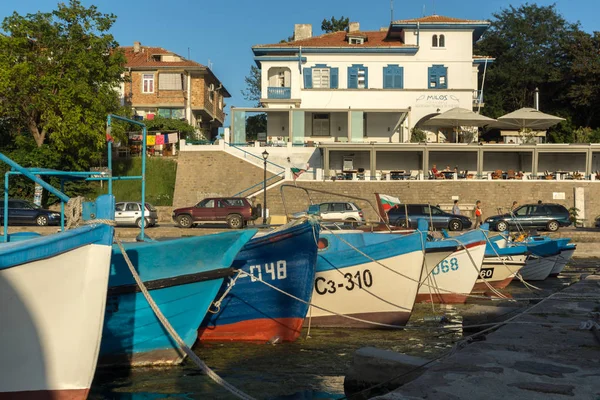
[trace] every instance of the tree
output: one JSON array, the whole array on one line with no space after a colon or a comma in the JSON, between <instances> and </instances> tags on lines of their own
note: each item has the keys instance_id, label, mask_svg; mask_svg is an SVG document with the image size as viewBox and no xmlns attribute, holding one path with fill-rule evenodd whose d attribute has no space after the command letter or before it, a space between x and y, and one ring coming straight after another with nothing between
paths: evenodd
<instances>
[{"instance_id":1,"label":"tree","mask_svg":"<svg viewBox=\"0 0 600 400\"><path fill-rule=\"evenodd\" d=\"M123 80L122 75L125 59L112 35L107 33L117 18L113 14L100 14L95 6L84 8L78 0L70 0L68 4L60 3L57 10L47 13L38 12L24 16L14 13L3 20L1 27L5 34L0 36L0 118L10 118L28 129L39 148L47 142L63 157L63 161L75 168L85 168L100 157L105 146L104 128L107 114L118 110L119 104L117 89Z\"/></svg>"},{"instance_id":2,"label":"tree","mask_svg":"<svg viewBox=\"0 0 600 400\"><path fill-rule=\"evenodd\" d=\"M254 102L256 107L260 107L261 89L261 69L253 65L252 65L250 70L250 74L244 78L246 85L246 89L242 90L241 92L244 98L248 101Z\"/></svg>"},{"instance_id":3,"label":"tree","mask_svg":"<svg viewBox=\"0 0 600 400\"><path fill-rule=\"evenodd\" d=\"M342 16L338 19L332 16L330 20L323 19L321 26L321 30L326 33L330 33L340 31L347 30L349 25L349 18Z\"/></svg>"},{"instance_id":4,"label":"tree","mask_svg":"<svg viewBox=\"0 0 600 400\"><path fill-rule=\"evenodd\" d=\"M485 84L486 92L486 106L483 110L486 115L495 117L525 106L533 107L533 94L536 87L540 90L541 103L545 112L553 112L564 109L564 105L559 100L569 81L566 77L569 71L567 39L579 31L578 24L571 24L558 14L554 5L543 7L532 4L526 4L517 8L510 6L494 16L491 26L474 50L475 54L490 55L496 59L487 71Z\"/></svg>"}]
</instances>

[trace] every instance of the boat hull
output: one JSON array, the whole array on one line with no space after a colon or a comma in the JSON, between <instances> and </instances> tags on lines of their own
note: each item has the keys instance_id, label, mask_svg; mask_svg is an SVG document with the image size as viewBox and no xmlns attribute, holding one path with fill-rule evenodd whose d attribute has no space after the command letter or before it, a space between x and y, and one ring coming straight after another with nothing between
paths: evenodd
<instances>
[{"instance_id":1,"label":"boat hull","mask_svg":"<svg viewBox=\"0 0 600 400\"><path fill-rule=\"evenodd\" d=\"M543 280L547 278L552 270L557 260L558 255L551 255L546 257L534 256L530 257L527 261L525 265L519 272L522 278L526 281L534 281ZM513 279L517 279L516 277Z\"/></svg>"},{"instance_id":2,"label":"boat hull","mask_svg":"<svg viewBox=\"0 0 600 400\"><path fill-rule=\"evenodd\" d=\"M2 327L0 331L0 370L0 399L86 399L96 366L104 313L111 252L112 227L104 227L111 240L105 244L89 244L40 260L0 270L0 298ZM71 232L56 235L67 235Z\"/></svg>"},{"instance_id":3,"label":"boat hull","mask_svg":"<svg viewBox=\"0 0 600 400\"><path fill-rule=\"evenodd\" d=\"M446 258L440 263L434 266L427 265L427 270L423 275L416 300L418 302L429 302L449 304L456 303L464 303L471 292L478 277L479 273L484 257L486 245L486 241L478 241L466 245L466 249L461 249L456 251Z\"/></svg>"},{"instance_id":4,"label":"boat hull","mask_svg":"<svg viewBox=\"0 0 600 400\"><path fill-rule=\"evenodd\" d=\"M249 230L156 242L124 243L125 250L158 307L189 348L195 343L197 330L213 300L221 287L226 276L230 276L234 272L229 267L245 243L255 234L256 230ZM179 364L185 356L166 331L135 283L119 248L113 247L106 316L101 345L99 364L104 365L123 365L138 366Z\"/></svg>"},{"instance_id":5,"label":"boat hull","mask_svg":"<svg viewBox=\"0 0 600 400\"><path fill-rule=\"evenodd\" d=\"M482 268L480 274L473 288L473 292L484 292L490 289L490 286L496 289L503 289L508 286L515 276L515 275L525 264L527 259L527 255L517 255L513 256L485 257L483 261Z\"/></svg>"},{"instance_id":6,"label":"boat hull","mask_svg":"<svg viewBox=\"0 0 600 400\"><path fill-rule=\"evenodd\" d=\"M414 304L423 267L424 257L419 233L410 237L406 236L374 244L361 246L351 249L342 245L330 252L319 253L317 260L317 270L312 298L312 305L304 325L322 327L345 327L379 329L386 328L376 323L400 326L404 326L410 317ZM341 240L332 235L322 234L331 241ZM362 235L379 235L375 233L365 233ZM369 256L361 255L357 249Z\"/></svg>"},{"instance_id":7,"label":"boat hull","mask_svg":"<svg viewBox=\"0 0 600 400\"><path fill-rule=\"evenodd\" d=\"M198 332L198 338L202 341L294 341L299 337L303 321L307 312L312 293L317 253L318 227L308 222L300 224L250 241L237 256L233 266L251 275L238 277L216 312L207 314ZM300 300L295 299L264 284L259 279ZM217 296L218 299L224 294L225 286Z\"/></svg>"},{"instance_id":8,"label":"boat hull","mask_svg":"<svg viewBox=\"0 0 600 400\"><path fill-rule=\"evenodd\" d=\"M549 276L551 277L555 277L559 275L565 267L568 262L572 257L576 249L572 247L572 249L561 250L561 254L559 255L555 264Z\"/></svg>"}]
</instances>

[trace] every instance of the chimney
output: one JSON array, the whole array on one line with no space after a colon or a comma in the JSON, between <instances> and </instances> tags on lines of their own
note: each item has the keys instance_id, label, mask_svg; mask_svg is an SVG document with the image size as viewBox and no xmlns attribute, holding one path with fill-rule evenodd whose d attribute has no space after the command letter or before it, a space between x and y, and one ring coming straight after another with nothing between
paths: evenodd
<instances>
[{"instance_id":1,"label":"chimney","mask_svg":"<svg viewBox=\"0 0 600 400\"><path fill-rule=\"evenodd\" d=\"M360 26L359 22L350 22L348 28L348 32L356 32L360 31Z\"/></svg>"},{"instance_id":2,"label":"chimney","mask_svg":"<svg viewBox=\"0 0 600 400\"><path fill-rule=\"evenodd\" d=\"M299 40L308 39L312 37L312 25L310 24L295 24L294 29L294 39L295 41Z\"/></svg>"},{"instance_id":3,"label":"chimney","mask_svg":"<svg viewBox=\"0 0 600 400\"><path fill-rule=\"evenodd\" d=\"M141 44L139 41L135 41L134 44L133 49L134 47L134 53L138 53L140 52Z\"/></svg>"}]
</instances>

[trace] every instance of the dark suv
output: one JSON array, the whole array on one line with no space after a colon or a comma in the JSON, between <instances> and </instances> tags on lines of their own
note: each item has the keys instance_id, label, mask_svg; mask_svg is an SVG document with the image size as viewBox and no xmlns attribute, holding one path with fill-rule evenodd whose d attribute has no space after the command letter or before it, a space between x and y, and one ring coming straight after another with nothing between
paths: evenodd
<instances>
[{"instance_id":1,"label":"dark suv","mask_svg":"<svg viewBox=\"0 0 600 400\"><path fill-rule=\"evenodd\" d=\"M498 231L515 230L522 229L526 230L531 228L540 229L546 229L553 232L558 230L561 227L571 226L571 222L568 210L563 205L557 204L526 204L516 209L512 212L487 218L485 222L489 223L490 229L494 229Z\"/></svg>"},{"instance_id":2,"label":"dark suv","mask_svg":"<svg viewBox=\"0 0 600 400\"><path fill-rule=\"evenodd\" d=\"M445 212L436 206L431 206L427 204L402 204L391 208L388 212L389 223L396 226L407 227L405 210L408 210L408 227L417 229L417 219L425 219L433 224L433 228L438 229L448 229L452 231L458 231L471 227L472 223L468 217L461 215L457 215Z\"/></svg>"},{"instance_id":3,"label":"dark suv","mask_svg":"<svg viewBox=\"0 0 600 400\"><path fill-rule=\"evenodd\" d=\"M198 223L219 223L226 222L230 228L238 229L244 227L248 222L257 218L260 210L253 208L246 198L234 197L228 197L226 198L207 198L202 200L196 206L175 209L172 214L173 219L181 228L189 228Z\"/></svg>"}]
</instances>

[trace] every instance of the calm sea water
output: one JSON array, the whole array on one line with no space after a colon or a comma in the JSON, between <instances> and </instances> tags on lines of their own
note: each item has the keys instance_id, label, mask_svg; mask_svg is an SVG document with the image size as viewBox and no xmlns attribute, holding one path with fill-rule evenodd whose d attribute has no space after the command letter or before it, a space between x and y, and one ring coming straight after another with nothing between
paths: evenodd
<instances>
[{"instance_id":1,"label":"calm sea water","mask_svg":"<svg viewBox=\"0 0 600 400\"><path fill-rule=\"evenodd\" d=\"M194 350L203 361L229 382L257 399L281 400L339 399L344 397L344 377L351 363L354 352L361 347L370 346L386 349L426 358L431 358L446 353L462 336L473 332L458 330L450 332L431 329L386 331L378 330L325 329L312 329L310 333L305 330L298 342L275 344L223 343L197 344ZM235 398L200 372L191 362L187 361L182 365L167 368L98 369L89 399L140 400L181 399L231 399ZM498 321L514 314L520 308L535 302L513 302L470 299L466 305L448 306L418 304L408 325L426 328L438 327L440 323L435 321L425 321L428 317L444 315L454 323L469 325L482 322ZM536 283L542 290L541 295L547 295L562 288L578 279L581 272L590 267L597 267L598 260L578 260L563 276ZM515 298L540 297L517 282L513 282L506 291Z\"/></svg>"}]
</instances>

